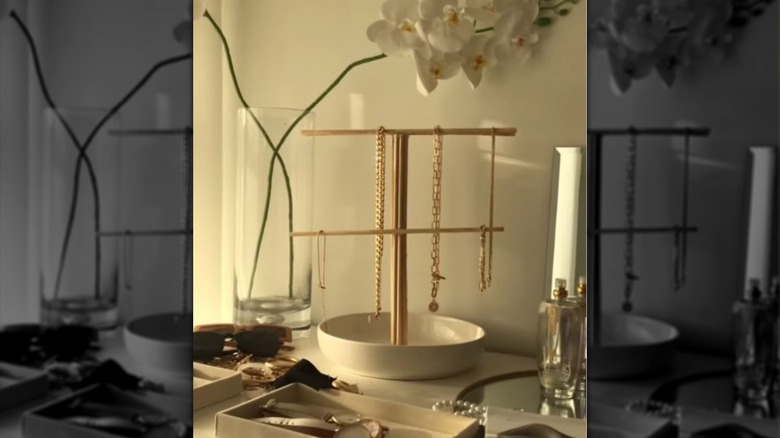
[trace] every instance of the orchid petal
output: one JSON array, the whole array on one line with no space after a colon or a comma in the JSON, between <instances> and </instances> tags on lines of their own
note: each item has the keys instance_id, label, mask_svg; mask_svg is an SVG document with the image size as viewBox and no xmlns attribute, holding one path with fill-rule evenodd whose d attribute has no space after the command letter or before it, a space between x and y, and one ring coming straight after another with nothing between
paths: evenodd
<instances>
[{"instance_id":1,"label":"orchid petal","mask_svg":"<svg viewBox=\"0 0 780 438\"><path fill-rule=\"evenodd\" d=\"M460 71L461 65L461 59L459 55L452 53L446 53L442 59L437 59L436 66L440 68L440 73L437 79L444 80L449 79L455 76Z\"/></svg>"},{"instance_id":2,"label":"orchid petal","mask_svg":"<svg viewBox=\"0 0 780 438\"><path fill-rule=\"evenodd\" d=\"M466 4L464 11L471 17L478 21L487 25L493 25L498 18L499 15L493 0L466 0Z\"/></svg>"},{"instance_id":3,"label":"orchid petal","mask_svg":"<svg viewBox=\"0 0 780 438\"><path fill-rule=\"evenodd\" d=\"M493 25L498 18L499 18L499 14L483 8L477 8L467 7L463 9L468 15L472 17L477 21L486 25Z\"/></svg>"},{"instance_id":4,"label":"orchid petal","mask_svg":"<svg viewBox=\"0 0 780 438\"><path fill-rule=\"evenodd\" d=\"M474 89L478 86L481 81L483 70L495 62L487 52L489 45L495 39L484 35L477 35L468 43L460 53L463 59L462 66L464 73Z\"/></svg>"},{"instance_id":5,"label":"orchid petal","mask_svg":"<svg viewBox=\"0 0 780 438\"><path fill-rule=\"evenodd\" d=\"M417 70L417 79L418 89L422 94L427 95L436 88L438 81L432 72L431 72L429 60L424 57L419 53L415 51L414 58Z\"/></svg>"},{"instance_id":6,"label":"orchid petal","mask_svg":"<svg viewBox=\"0 0 780 438\"><path fill-rule=\"evenodd\" d=\"M379 34L392 32L395 28L392 23L384 20L380 20L371 24L366 31L368 39L372 42L376 42Z\"/></svg>"},{"instance_id":7,"label":"orchid petal","mask_svg":"<svg viewBox=\"0 0 780 438\"><path fill-rule=\"evenodd\" d=\"M451 24L440 21L434 21L431 31L428 34L428 40L433 47L444 52L455 52L461 50L474 34L474 29L472 25L465 21L461 20L456 24Z\"/></svg>"},{"instance_id":8,"label":"orchid petal","mask_svg":"<svg viewBox=\"0 0 780 438\"><path fill-rule=\"evenodd\" d=\"M469 82L472 87L472 89L476 89L479 85L481 81L482 77L482 69L477 69L469 68L464 65L463 70Z\"/></svg>"},{"instance_id":9,"label":"orchid petal","mask_svg":"<svg viewBox=\"0 0 780 438\"><path fill-rule=\"evenodd\" d=\"M457 7L457 0L421 0L419 6L419 14L421 18L428 19L432 19L441 17L446 6Z\"/></svg>"},{"instance_id":10,"label":"orchid petal","mask_svg":"<svg viewBox=\"0 0 780 438\"><path fill-rule=\"evenodd\" d=\"M617 95L621 95L631 87L631 78L625 72L619 59L620 57L618 53L614 50L608 50L608 57L611 73L610 78L610 85L612 89Z\"/></svg>"},{"instance_id":11,"label":"orchid petal","mask_svg":"<svg viewBox=\"0 0 780 438\"><path fill-rule=\"evenodd\" d=\"M383 19L395 24L402 22L405 18L410 18L414 19L418 17L417 12L417 0L386 0L381 7L381 16Z\"/></svg>"}]
</instances>

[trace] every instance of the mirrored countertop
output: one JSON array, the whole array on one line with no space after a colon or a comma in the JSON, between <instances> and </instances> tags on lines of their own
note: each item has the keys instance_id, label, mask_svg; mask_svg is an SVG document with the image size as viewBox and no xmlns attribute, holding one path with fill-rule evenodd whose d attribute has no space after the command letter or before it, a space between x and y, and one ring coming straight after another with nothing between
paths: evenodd
<instances>
[{"instance_id":1,"label":"mirrored countertop","mask_svg":"<svg viewBox=\"0 0 780 438\"><path fill-rule=\"evenodd\" d=\"M468 386L458 394L458 399L488 407L497 407L532 413L570 418L584 418L586 411L586 395L578 390L573 399L565 400L551 399L543 396L536 369L493 376L474 383Z\"/></svg>"},{"instance_id":2,"label":"mirrored countertop","mask_svg":"<svg viewBox=\"0 0 780 438\"><path fill-rule=\"evenodd\" d=\"M618 380L592 380L588 381L589 399L589 407L591 414L597 409L617 409L625 411L626 406L633 402L655 399L660 399L677 407L680 419L680 437L687 437L694 432L726 424L739 424L767 437L778 437L777 418L757 418L753 415L735 415L736 404L732 382L730 361L726 358L690 352L679 351L675 354L671 369L666 372L644 377ZM602 426L607 424L611 419L589 415L589 424Z\"/></svg>"}]
</instances>

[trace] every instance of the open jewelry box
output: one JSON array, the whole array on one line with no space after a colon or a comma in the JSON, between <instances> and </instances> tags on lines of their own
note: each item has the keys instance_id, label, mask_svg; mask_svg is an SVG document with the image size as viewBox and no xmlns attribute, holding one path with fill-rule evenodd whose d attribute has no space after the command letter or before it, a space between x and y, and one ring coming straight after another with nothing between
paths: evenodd
<instances>
[{"instance_id":1,"label":"open jewelry box","mask_svg":"<svg viewBox=\"0 0 780 438\"><path fill-rule=\"evenodd\" d=\"M47 392L48 386L48 381L46 375L42 371L34 369L2 362L0 362L0 411L27 401L35 399L42 396Z\"/></svg>"},{"instance_id":2,"label":"open jewelry box","mask_svg":"<svg viewBox=\"0 0 780 438\"><path fill-rule=\"evenodd\" d=\"M242 378L241 373L230 370L198 363L193 363L193 410L197 410L209 405L240 395L243 389Z\"/></svg>"},{"instance_id":3,"label":"open jewelry box","mask_svg":"<svg viewBox=\"0 0 780 438\"><path fill-rule=\"evenodd\" d=\"M130 438L161 437L180 438L192 436L191 410L188 416L182 408L186 403L181 400L174 400L173 397L156 394L142 395L119 389L110 385L96 384L73 392L66 396L25 413L22 418L22 429L24 438L113 438L126 437Z\"/></svg>"},{"instance_id":4,"label":"open jewelry box","mask_svg":"<svg viewBox=\"0 0 780 438\"><path fill-rule=\"evenodd\" d=\"M361 418L377 420L381 425L388 428L384 438L410 437L421 438L476 438L479 426L476 419L455 416L450 414L346 392L333 390L317 391L304 385L294 383L216 414L216 437L221 438L242 438L251 437L274 438L307 438L311 436L283 428L254 421L259 415L261 408L272 400L282 403L295 403L305 406L308 411L321 410L325 412L359 414Z\"/></svg>"}]
</instances>

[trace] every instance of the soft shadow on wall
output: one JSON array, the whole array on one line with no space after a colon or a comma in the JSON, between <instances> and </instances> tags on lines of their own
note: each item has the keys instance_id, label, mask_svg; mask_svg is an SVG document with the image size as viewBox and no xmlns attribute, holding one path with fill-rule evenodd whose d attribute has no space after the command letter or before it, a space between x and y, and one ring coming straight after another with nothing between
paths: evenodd
<instances>
[{"instance_id":1,"label":"soft shadow on wall","mask_svg":"<svg viewBox=\"0 0 780 438\"><path fill-rule=\"evenodd\" d=\"M667 127L711 127L711 136L691 141L689 224L700 227L688 240L687 284L678 292L673 291L672 261L673 235L635 237L635 270L640 279L635 285L633 295L634 313L650 316L672 323L681 330L681 344L688 347L720 352L728 351L731 333L730 316L732 302L742 293L744 261L744 205L748 148L757 145L776 145L778 141L778 3L774 2L739 35L732 49L721 62L704 60L682 71L673 87L668 89L656 74L635 82L624 95L618 96L611 90L609 64L603 51L590 50L588 56L588 128ZM636 195L636 226L670 225L680 222L683 138L639 138ZM627 138L606 142L604 149L603 198L602 219L604 228L624 226L624 186ZM623 301L623 239L619 236L604 238L602 260L602 300L605 311L619 311ZM590 17L602 16L610 1L593 0L590 5Z\"/></svg>"},{"instance_id":2,"label":"soft shadow on wall","mask_svg":"<svg viewBox=\"0 0 780 438\"><path fill-rule=\"evenodd\" d=\"M497 141L496 194L496 224L503 224L507 231L496 237L492 288L480 296L477 276L478 236L443 236L441 273L448 278L442 284L439 313L476 322L488 331L488 348L533 355L535 351L536 309L545 293L545 262L553 148L585 145L585 23L587 4L581 1L545 33L533 58L523 67L513 66L487 73L478 89L473 91L462 75L443 82L428 98L416 91L414 62L410 59L388 59L355 68L316 109L316 129L396 127L405 128L517 126L518 137ZM380 52L366 37L366 28L379 18L382 1L365 2L345 1L299 5L294 2L206 1L225 30L247 101L254 106L305 108L350 62ZM222 237L231 235L230 221L221 218L222 209L230 209L232 175L222 173L231 167L238 104L217 37L206 20L195 22L195 108L221 107L220 111L194 113L199 132L195 139L195 254L195 322L205 323L232 319L230 250L221 243ZM370 228L373 224L373 140L324 139L315 144L314 229ZM442 226L461 226L486 222L489 190L489 139L447 140L443 175ZM373 310L373 239L347 237L328 239L327 317ZM409 225L417 227L430 225L431 144L415 140L411 150ZM410 311L426 311L430 298L430 239L410 238ZM321 305L315 282L312 307L313 323L321 320ZM385 296L382 308L389 309L389 298Z\"/></svg>"}]
</instances>

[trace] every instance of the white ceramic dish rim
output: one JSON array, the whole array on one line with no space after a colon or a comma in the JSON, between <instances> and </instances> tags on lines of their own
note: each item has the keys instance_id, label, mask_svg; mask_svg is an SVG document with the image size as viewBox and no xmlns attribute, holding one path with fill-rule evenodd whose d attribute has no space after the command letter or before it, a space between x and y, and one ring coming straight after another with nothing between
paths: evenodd
<instances>
[{"instance_id":1,"label":"white ceramic dish rim","mask_svg":"<svg viewBox=\"0 0 780 438\"><path fill-rule=\"evenodd\" d=\"M623 349L635 347L648 347L659 346L674 343L679 337L679 330L672 325L659 320L644 316L638 315L625 315L614 313L610 316L626 317L629 316L632 318L642 320L646 322L650 322L652 324L663 324L669 327L671 334L667 337L654 342L644 342L640 344L631 345L625 344L606 344L597 345L596 348L606 350L619 349Z\"/></svg>"},{"instance_id":2,"label":"white ceramic dish rim","mask_svg":"<svg viewBox=\"0 0 780 438\"><path fill-rule=\"evenodd\" d=\"M168 341L142 335L136 332L132 331L131 326L132 325L141 321L159 317L181 315L178 313L165 313L161 314L154 314L148 315L134 319L127 323L124 328L125 336L126 340L129 335L138 340L142 340L142 341L156 344L159 346L191 348L191 342L184 341L182 342Z\"/></svg>"},{"instance_id":3,"label":"white ceramic dish rim","mask_svg":"<svg viewBox=\"0 0 780 438\"><path fill-rule=\"evenodd\" d=\"M481 342L484 338L486 334L484 329L479 325L466 321L452 317L436 315L418 314L419 317L435 318L453 321L457 323L470 325L479 329L478 335L476 338L465 341L445 344L427 344L404 345L382 344L363 341L358 341L339 337L326 331L322 326L328 322L343 318L363 316L368 317L374 313L357 313L337 316L324 321L318 324L318 334L321 336L325 335L344 343L365 346L371 348L393 348L413 350L415 349L436 347L440 348L455 347Z\"/></svg>"}]
</instances>

